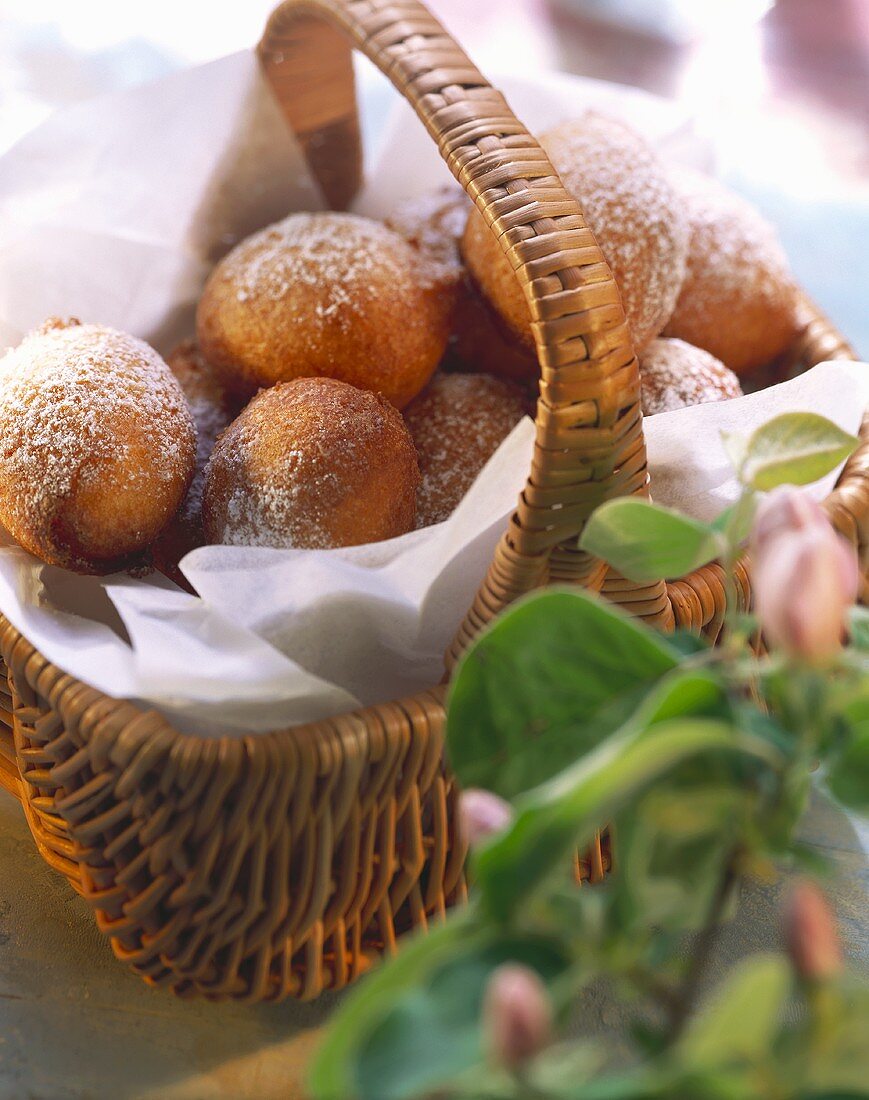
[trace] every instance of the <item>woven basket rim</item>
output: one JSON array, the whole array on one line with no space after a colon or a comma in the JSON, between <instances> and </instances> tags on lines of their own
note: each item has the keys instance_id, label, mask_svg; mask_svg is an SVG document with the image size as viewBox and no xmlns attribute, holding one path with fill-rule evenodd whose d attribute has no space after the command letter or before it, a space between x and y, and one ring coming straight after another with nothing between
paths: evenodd
<instances>
[{"instance_id":1,"label":"woven basket rim","mask_svg":"<svg viewBox=\"0 0 869 1100\"><path fill-rule=\"evenodd\" d=\"M0 650L6 669L0 726L0 784L20 797L40 854L94 907L98 930L110 940L117 957L151 984L214 999L273 1001L290 995L308 999L356 980L408 927L425 926L463 896L464 846L456 821L456 786L442 758L445 686L319 722L256 735L207 737L178 731L155 711L105 695L56 668L0 615ZM537 145L429 12L416 0L285 0L270 19L258 54L316 175L336 206L348 202L361 178L361 147L351 59L351 43L369 55L409 97L459 176L517 256L561 270L564 249L547 250L557 236L550 226L566 218L569 245L583 224L576 205L533 151ZM604 586L607 595L653 623L667 627L679 615L706 629L714 628L724 593L713 566L669 586L610 586L597 567L545 536L545 511L523 498L447 659L451 662L509 601L550 580ZM543 305L543 387L558 382L563 410L539 402L537 469L591 380L607 379L607 397L594 407L622 445L620 409L638 407L635 362L623 321L612 329L614 284L608 275L604 304L596 296L591 311L604 309L582 338L591 367L575 367L576 338L559 327L585 321ZM864 442L826 506L837 525L861 546L869 537L869 429L863 427ZM805 328L791 351L794 364L853 355L844 340L815 308L807 305ZM614 865L610 845L598 836L587 858L578 861L580 876L596 882ZM600 451L601 429L579 419L574 456ZM517 172L513 149L520 148L545 194L528 198L532 184ZM555 485L584 467L579 460L550 470ZM646 492L645 458L632 474L631 491ZM641 432L630 430L631 457L643 450ZM612 489L613 454L598 471ZM566 297L583 304L582 286ZM596 279L608 271L593 264Z\"/></svg>"}]
</instances>

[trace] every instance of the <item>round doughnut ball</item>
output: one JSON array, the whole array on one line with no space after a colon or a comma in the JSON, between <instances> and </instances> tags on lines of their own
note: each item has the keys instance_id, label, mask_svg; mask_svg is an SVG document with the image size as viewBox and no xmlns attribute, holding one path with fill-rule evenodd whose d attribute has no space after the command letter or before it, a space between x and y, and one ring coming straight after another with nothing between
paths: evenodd
<instances>
[{"instance_id":1,"label":"round doughnut ball","mask_svg":"<svg viewBox=\"0 0 869 1100\"><path fill-rule=\"evenodd\" d=\"M449 298L452 310L451 351L465 370L488 373L524 384L537 381L539 373L536 355L502 334L468 276L461 253L461 239L473 204L460 187L448 185L400 203L386 220L386 224L401 235L433 265L433 277Z\"/></svg>"},{"instance_id":2,"label":"round doughnut ball","mask_svg":"<svg viewBox=\"0 0 869 1100\"><path fill-rule=\"evenodd\" d=\"M161 534L154 547L154 561L159 569L181 584L186 584L177 564L189 552L204 543L201 514L206 465L219 435L241 412L242 402L227 391L222 379L203 358L194 340L187 340L178 345L165 360L182 387L196 427L197 439L194 472L188 491L177 514Z\"/></svg>"},{"instance_id":3,"label":"round doughnut ball","mask_svg":"<svg viewBox=\"0 0 869 1100\"><path fill-rule=\"evenodd\" d=\"M469 281L458 301L454 314L452 346L453 355L458 359L464 370L484 373L514 382L527 389L538 382L540 374L536 351L531 351L503 332L492 315L491 309Z\"/></svg>"},{"instance_id":4,"label":"round doughnut ball","mask_svg":"<svg viewBox=\"0 0 869 1100\"><path fill-rule=\"evenodd\" d=\"M742 396L743 392L738 377L718 360L707 352L676 338L658 338L649 345L640 360L641 403L644 415L670 411L684 407Z\"/></svg>"},{"instance_id":5,"label":"round doughnut ball","mask_svg":"<svg viewBox=\"0 0 869 1100\"><path fill-rule=\"evenodd\" d=\"M84 573L109 573L151 544L179 507L192 476L196 443L195 428L180 385L159 355L143 341L101 325L51 321L32 334L0 361L0 520L20 544L46 562Z\"/></svg>"},{"instance_id":6,"label":"round doughnut ball","mask_svg":"<svg viewBox=\"0 0 869 1100\"><path fill-rule=\"evenodd\" d=\"M413 528L420 475L415 448L400 413L382 397L333 379L301 379L261 391L220 437L207 466L203 510L205 533L211 543L316 549L371 543L403 534Z\"/></svg>"},{"instance_id":7,"label":"round doughnut ball","mask_svg":"<svg viewBox=\"0 0 869 1100\"><path fill-rule=\"evenodd\" d=\"M424 392L406 409L405 418L418 453L422 478L418 495L417 527L422 527L442 521L453 512L487 462L526 411L523 396L519 390L502 380L483 374L455 374L437 374Z\"/></svg>"},{"instance_id":8,"label":"round doughnut ball","mask_svg":"<svg viewBox=\"0 0 869 1100\"><path fill-rule=\"evenodd\" d=\"M666 171L646 142L624 123L590 111L577 120L565 123L543 134L541 142L569 192L577 198L618 285L633 344L638 354L663 329L674 307L684 275L688 241L687 222ZM473 278L513 336L530 352L534 346L527 303L514 272L494 235L478 211L472 211L462 242L463 255Z\"/></svg>"},{"instance_id":9,"label":"round doughnut ball","mask_svg":"<svg viewBox=\"0 0 869 1100\"><path fill-rule=\"evenodd\" d=\"M690 241L686 274L680 296L664 333L704 348L740 375L767 363L786 350L798 331L798 289L774 229L749 202L704 174L685 168L671 171L680 207L684 209L690 222Z\"/></svg>"},{"instance_id":10,"label":"round doughnut ball","mask_svg":"<svg viewBox=\"0 0 869 1100\"><path fill-rule=\"evenodd\" d=\"M249 395L260 387L310 376L331 377L381 394L400 409L425 386L443 354L449 334L449 308L415 249L398 235L380 223L346 213L298 213L245 239L219 263L206 284L197 312L197 336L202 353L236 392Z\"/></svg>"},{"instance_id":11,"label":"round doughnut ball","mask_svg":"<svg viewBox=\"0 0 869 1100\"><path fill-rule=\"evenodd\" d=\"M465 271L460 249L460 242L472 204L462 189L455 185L448 185L400 202L385 220L385 224L419 252L431 264L431 277L447 294L458 295L463 287Z\"/></svg>"}]
</instances>

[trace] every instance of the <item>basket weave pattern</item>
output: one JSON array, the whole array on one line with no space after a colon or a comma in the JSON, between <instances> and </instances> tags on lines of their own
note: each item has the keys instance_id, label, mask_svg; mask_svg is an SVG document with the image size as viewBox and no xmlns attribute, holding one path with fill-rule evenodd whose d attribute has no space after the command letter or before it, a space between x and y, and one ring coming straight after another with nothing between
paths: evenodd
<instances>
[{"instance_id":1,"label":"basket weave pattern","mask_svg":"<svg viewBox=\"0 0 869 1100\"><path fill-rule=\"evenodd\" d=\"M0 693L0 783L20 798L40 852L90 904L116 955L147 980L185 995L257 1000L313 996L353 981L408 928L423 926L463 896L463 847L454 827L455 787L442 762L444 688L305 727L236 740L182 736L158 715L103 695L51 666L10 624L0 617L0 651L8 689ZM588 514L607 497L649 493L637 369L616 285L575 200L564 188L540 147L442 27L417 0L286 0L271 17L258 51L263 70L331 205L346 207L361 183L361 149L351 62L353 45L372 58L414 106L447 163L497 234L527 294L541 367L536 444L529 480L479 592L447 655L448 668L484 624L519 595L552 581L591 587L665 630L679 624L716 635L725 609L724 577L716 564L670 584L632 585L575 547ZM863 442L826 505L835 524L863 550L869 537L869 429L864 425ZM852 352L830 324L807 302L803 331L787 361L776 365L771 380ZM608 871L611 857L605 837L579 866L580 877L595 881ZM750 586L744 564L738 576L738 599L747 606Z\"/></svg>"}]
</instances>

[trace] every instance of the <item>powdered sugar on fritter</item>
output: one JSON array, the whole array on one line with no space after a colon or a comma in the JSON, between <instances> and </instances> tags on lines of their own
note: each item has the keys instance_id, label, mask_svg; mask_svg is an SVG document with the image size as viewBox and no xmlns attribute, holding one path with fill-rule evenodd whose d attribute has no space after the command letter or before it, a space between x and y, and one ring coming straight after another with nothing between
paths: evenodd
<instances>
[{"instance_id":1,"label":"powdered sugar on fritter","mask_svg":"<svg viewBox=\"0 0 869 1100\"><path fill-rule=\"evenodd\" d=\"M117 477L123 468L123 484L133 489L140 483L170 483L184 476L191 463L194 444L193 426L181 389L160 356L141 340L96 324L49 321L0 360L0 471L7 485L15 485L15 497L6 502L7 510L31 519L49 515L72 492L86 469L90 475L105 462ZM151 462L145 463L141 454L131 454L132 445L146 435ZM136 425L132 443L123 430L124 425Z\"/></svg>"}]
</instances>

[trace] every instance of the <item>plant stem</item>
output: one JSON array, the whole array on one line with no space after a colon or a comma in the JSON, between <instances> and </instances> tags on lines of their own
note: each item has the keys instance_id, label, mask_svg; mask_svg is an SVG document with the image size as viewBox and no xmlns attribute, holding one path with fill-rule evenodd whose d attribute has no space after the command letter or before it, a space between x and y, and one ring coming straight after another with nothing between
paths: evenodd
<instances>
[{"instance_id":1,"label":"plant stem","mask_svg":"<svg viewBox=\"0 0 869 1100\"><path fill-rule=\"evenodd\" d=\"M735 865L736 860L734 852L727 862L725 869L712 900L707 918L696 938L692 954L674 1006L670 1014L667 1045L672 1046L681 1036L692 1012L702 978L719 934L722 915L729 895L736 878Z\"/></svg>"}]
</instances>

